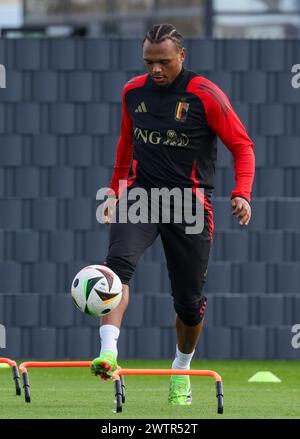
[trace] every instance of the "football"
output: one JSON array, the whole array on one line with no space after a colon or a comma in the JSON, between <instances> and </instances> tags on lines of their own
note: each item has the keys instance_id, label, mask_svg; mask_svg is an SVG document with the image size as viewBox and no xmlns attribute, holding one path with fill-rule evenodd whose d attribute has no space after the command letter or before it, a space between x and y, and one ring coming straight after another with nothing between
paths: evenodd
<instances>
[{"instance_id":1,"label":"football","mask_svg":"<svg viewBox=\"0 0 300 439\"><path fill-rule=\"evenodd\" d=\"M99 317L107 314L117 307L121 300L122 296L122 284L120 278L109 268L103 265L91 265L84 268L77 273L73 280L71 288L71 296L76 306L83 312L91 316Z\"/></svg>"}]
</instances>

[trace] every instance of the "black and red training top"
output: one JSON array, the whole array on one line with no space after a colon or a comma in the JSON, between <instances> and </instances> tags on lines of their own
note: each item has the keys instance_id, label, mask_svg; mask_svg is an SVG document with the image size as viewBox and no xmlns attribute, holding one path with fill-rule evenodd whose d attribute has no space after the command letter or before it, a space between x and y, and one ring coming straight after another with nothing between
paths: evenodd
<instances>
[{"instance_id":1,"label":"black and red training top","mask_svg":"<svg viewBox=\"0 0 300 439\"><path fill-rule=\"evenodd\" d=\"M214 178L217 155L217 136L233 154L236 185L230 197L240 196L250 202L255 169L255 160L252 141L223 91L211 81L189 70L183 69L170 86L157 86L149 74L134 77L123 87L121 131L117 146L116 157L113 174L109 187L118 195L119 180L126 180L127 188L134 183L146 188L175 188L204 188L205 205L210 205L211 197L214 187Z\"/></svg>"}]
</instances>

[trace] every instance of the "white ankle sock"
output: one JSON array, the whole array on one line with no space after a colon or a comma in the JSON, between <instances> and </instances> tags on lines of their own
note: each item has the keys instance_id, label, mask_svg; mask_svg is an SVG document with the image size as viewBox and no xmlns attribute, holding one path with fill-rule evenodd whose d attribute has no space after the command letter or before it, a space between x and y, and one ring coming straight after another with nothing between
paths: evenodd
<instances>
[{"instance_id":1,"label":"white ankle sock","mask_svg":"<svg viewBox=\"0 0 300 439\"><path fill-rule=\"evenodd\" d=\"M117 343L120 332L119 328L113 325L104 325L100 327L99 331L101 344L101 347L100 356L102 352L106 350L110 350L114 352L117 356L118 352L117 347Z\"/></svg>"},{"instance_id":2,"label":"white ankle sock","mask_svg":"<svg viewBox=\"0 0 300 439\"><path fill-rule=\"evenodd\" d=\"M176 347L176 354L175 359L172 364L172 368L175 369L190 369L190 363L194 354L195 351L189 354L185 354L179 351L178 346L177 344Z\"/></svg>"}]
</instances>

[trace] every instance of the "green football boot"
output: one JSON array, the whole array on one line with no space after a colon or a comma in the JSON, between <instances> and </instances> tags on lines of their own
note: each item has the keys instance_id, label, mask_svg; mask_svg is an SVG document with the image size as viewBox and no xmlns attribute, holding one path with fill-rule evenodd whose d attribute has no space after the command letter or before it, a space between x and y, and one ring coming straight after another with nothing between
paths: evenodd
<instances>
[{"instance_id":1,"label":"green football boot","mask_svg":"<svg viewBox=\"0 0 300 439\"><path fill-rule=\"evenodd\" d=\"M192 394L190 382L190 377L187 375L171 375L169 392L168 403L172 405L190 405L192 402Z\"/></svg>"},{"instance_id":2,"label":"green football boot","mask_svg":"<svg viewBox=\"0 0 300 439\"><path fill-rule=\"evenodd\" d=\"M106 381L112 378L113 373L117 370L118 367L117 360L116 356L113 351L109 350L106 350L101 353L99 357L95 358L92 362L91 367L91 371L94 375L98 375L105 381Z\"/></svg>"}]
</instances>

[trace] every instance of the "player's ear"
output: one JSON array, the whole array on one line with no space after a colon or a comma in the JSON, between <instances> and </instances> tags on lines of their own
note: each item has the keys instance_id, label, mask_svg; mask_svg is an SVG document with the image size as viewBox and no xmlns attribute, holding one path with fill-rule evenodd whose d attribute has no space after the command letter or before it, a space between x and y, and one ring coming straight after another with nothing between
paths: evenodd
<instances>
[{"instance_id":1,"label":"player's ear","mask_svg":"<svg viewBox=\"0 0 300 439\"><path fill-rule=\"evenodd\" d=\"M186 53L186 49L184 47L180 49L179 56L180 56L180 60L183 64L185 57Z\"/></svg>"}]
</instances>

